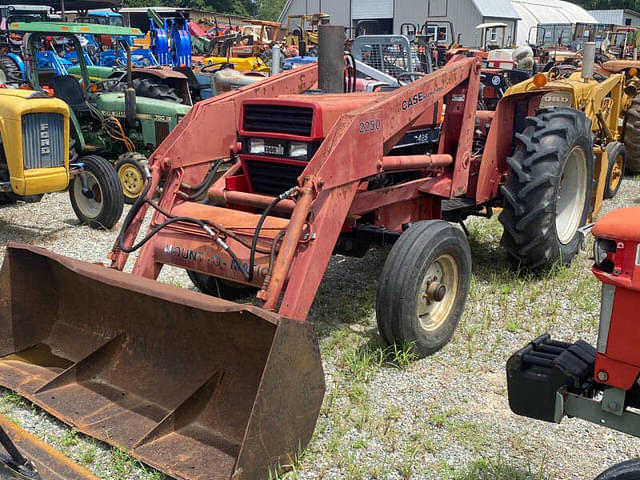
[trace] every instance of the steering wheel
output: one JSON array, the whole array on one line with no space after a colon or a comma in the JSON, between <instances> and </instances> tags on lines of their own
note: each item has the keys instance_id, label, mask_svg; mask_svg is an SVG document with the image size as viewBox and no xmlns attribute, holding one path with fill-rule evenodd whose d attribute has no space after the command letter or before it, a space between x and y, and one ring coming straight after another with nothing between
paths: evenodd
<instances>
[{"instance_id":1,"label":"steering wheel","mask_svg":"<svg viewBox=\"0 0 640 480\"><path fill-rule=\"evenodd\" d=\"M203 73L214 73L225 68L229 68L234 69L235 67L236 66L232 63L226 62L222 62L218 63L213 63L203 66L200 71Z\"/></svg>"},{"instance_id":2,"label":"steering wheel","mask_svg":"<svg viewBox=\"0 0 640 480\"><path fill-rule=\"evenodd\" d=\"M567 64L561 64L552 67L549 71L550 76L554 75L560 77L564 77L568 76L577 71L577 67L573 65Z\"/></svg>"},{"instance_id":3,"label":"steering wheel","mask_svg":"<svg viewBox=\"0 0 640 480\"><path fill-rule=\"evenodd\" d=\"M426 76L428 74L421 72L404 72L399 74L396 78L399 83L403 85L405 85L414 81L419 78Z\"/></svg>"}]
</instances>

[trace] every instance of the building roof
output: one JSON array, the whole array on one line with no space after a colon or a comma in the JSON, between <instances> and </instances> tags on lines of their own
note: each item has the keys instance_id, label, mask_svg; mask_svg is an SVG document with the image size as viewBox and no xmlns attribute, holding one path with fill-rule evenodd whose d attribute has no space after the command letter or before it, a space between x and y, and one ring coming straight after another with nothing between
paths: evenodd
<instances>
[{"instance_id":1,"label":"building roof","mask_svg":"<svg viewBox=\"0 0 640 480\"><path fill-rule=\"evenodd\" d=\"M83 9L112 8L117 8L121 6L121 0L64 0L65 10L70 11ZM60 11L61 9L62 0L20 0L20 3L24 5L43 5L54 8L55 10ZM0 0L0 5L9 5L12 3L8 0Z\"/></svg>"},{"instance_id":2,"label":"building roof","mask_svg":"<svg viewBox=\"0 0 640 480\"><path fill-rule=\"evenodd\" d=\"M286 19L293 0L287 0L277 21L282 24L283 24Z\"/></svg>"},{"instance_id":3,"label":"building roof","mask_svg":"<svg viewBox=\"0 0 640 480\"><path fill-rule=\"evenodd\" d=\"M518 26L517 45L526 45L531 28L541 24L567 24L569 25L578 23L587 24L595 24L600 23L584 9L575 4L561 0L511 0L512 5L519 14L521 19Z\"/></svg>"},{"instance_id":4,"label":"building roof","mask_svg":"<svg viewBox=\"0 0 640 480\"><path fill-rule=\"evenodd\" d=\"M520 15L518 13L508 1L502 0L471 0L479 12L484 17L503 18L510 19L520 19Z\"/></svg>"}]
</instances>

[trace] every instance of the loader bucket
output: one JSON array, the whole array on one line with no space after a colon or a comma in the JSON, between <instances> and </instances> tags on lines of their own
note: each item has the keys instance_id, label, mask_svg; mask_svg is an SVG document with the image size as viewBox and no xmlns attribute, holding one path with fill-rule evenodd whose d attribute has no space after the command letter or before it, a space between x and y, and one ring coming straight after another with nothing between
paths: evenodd
<instances>
[{"instance_id":1,"label":"loader bucket","mask_svg":"<svg viewBox=\"0 0 640 480\"><path fill-rule=\"evenodd\" d=\"M324 379L316 336L310 323L293 321L255 307L236 304L103 267L63 257L38 248L9 243L0 275L0 385L15 391L83 433L119 447L148 464L178 479L267 479L269 469L285 463L311 439L324 393Z\"/></svg>"}]
</instances>

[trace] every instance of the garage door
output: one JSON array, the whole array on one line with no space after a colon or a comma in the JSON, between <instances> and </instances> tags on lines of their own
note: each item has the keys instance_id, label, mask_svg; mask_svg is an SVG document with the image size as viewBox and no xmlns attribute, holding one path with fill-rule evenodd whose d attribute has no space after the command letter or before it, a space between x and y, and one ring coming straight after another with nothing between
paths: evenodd
<instances>
[{"instance_id":1,"label":"garage door","mask_svg":"<svg viewBox=\"0 0 640 480\"><path fill-rule=\"evenodd\" d=\"M394 0L352 0L352 17L354 20L361 19L386 19L393 18L394 14Z\"/></svg>"}]
</instances>

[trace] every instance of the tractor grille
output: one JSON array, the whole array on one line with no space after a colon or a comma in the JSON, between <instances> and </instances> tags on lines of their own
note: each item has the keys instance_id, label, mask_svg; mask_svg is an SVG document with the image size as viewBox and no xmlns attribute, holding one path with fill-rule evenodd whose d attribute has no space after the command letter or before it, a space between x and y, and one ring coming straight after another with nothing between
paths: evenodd
<instances>
[{"instance_id":1,"label":"tractor grille","mask_svg":"<svg viewBox=\"0 0 640 480\"><path fill-rule=\"evenodd\" d=\"M64 144L64 123L62 114L48 113L36 113L22 115L23 162L25 170L31 169L44 168L59 167L64 165L64 155L65 151Z\"/></svg>"},{"instance_id":2,"label":"tractor grille","mask_svg":"<svg viewBox=\"0 0 640 480\"><path fill-rule=\"evenodd\" d=\"M251 160L246 162L246 167L254 192L259 194L272 195L277 195L284 192L297 184L297 179L306 166L299 165L284 164L280 163L255 161Z\"/></svg>"},{"instance_id":3,"label":"tractor grille","mask_svg":"<svg viewBox=\"0 0 640 480\"><path fill-rule=\"evenodd\" d=\"M244 130L250 132L267 132L287 134L310 137L311 135L313 116L313 109L306 107L297 107L274 105L245 105L244 110Z\"/></svg>"}]
</instances>

